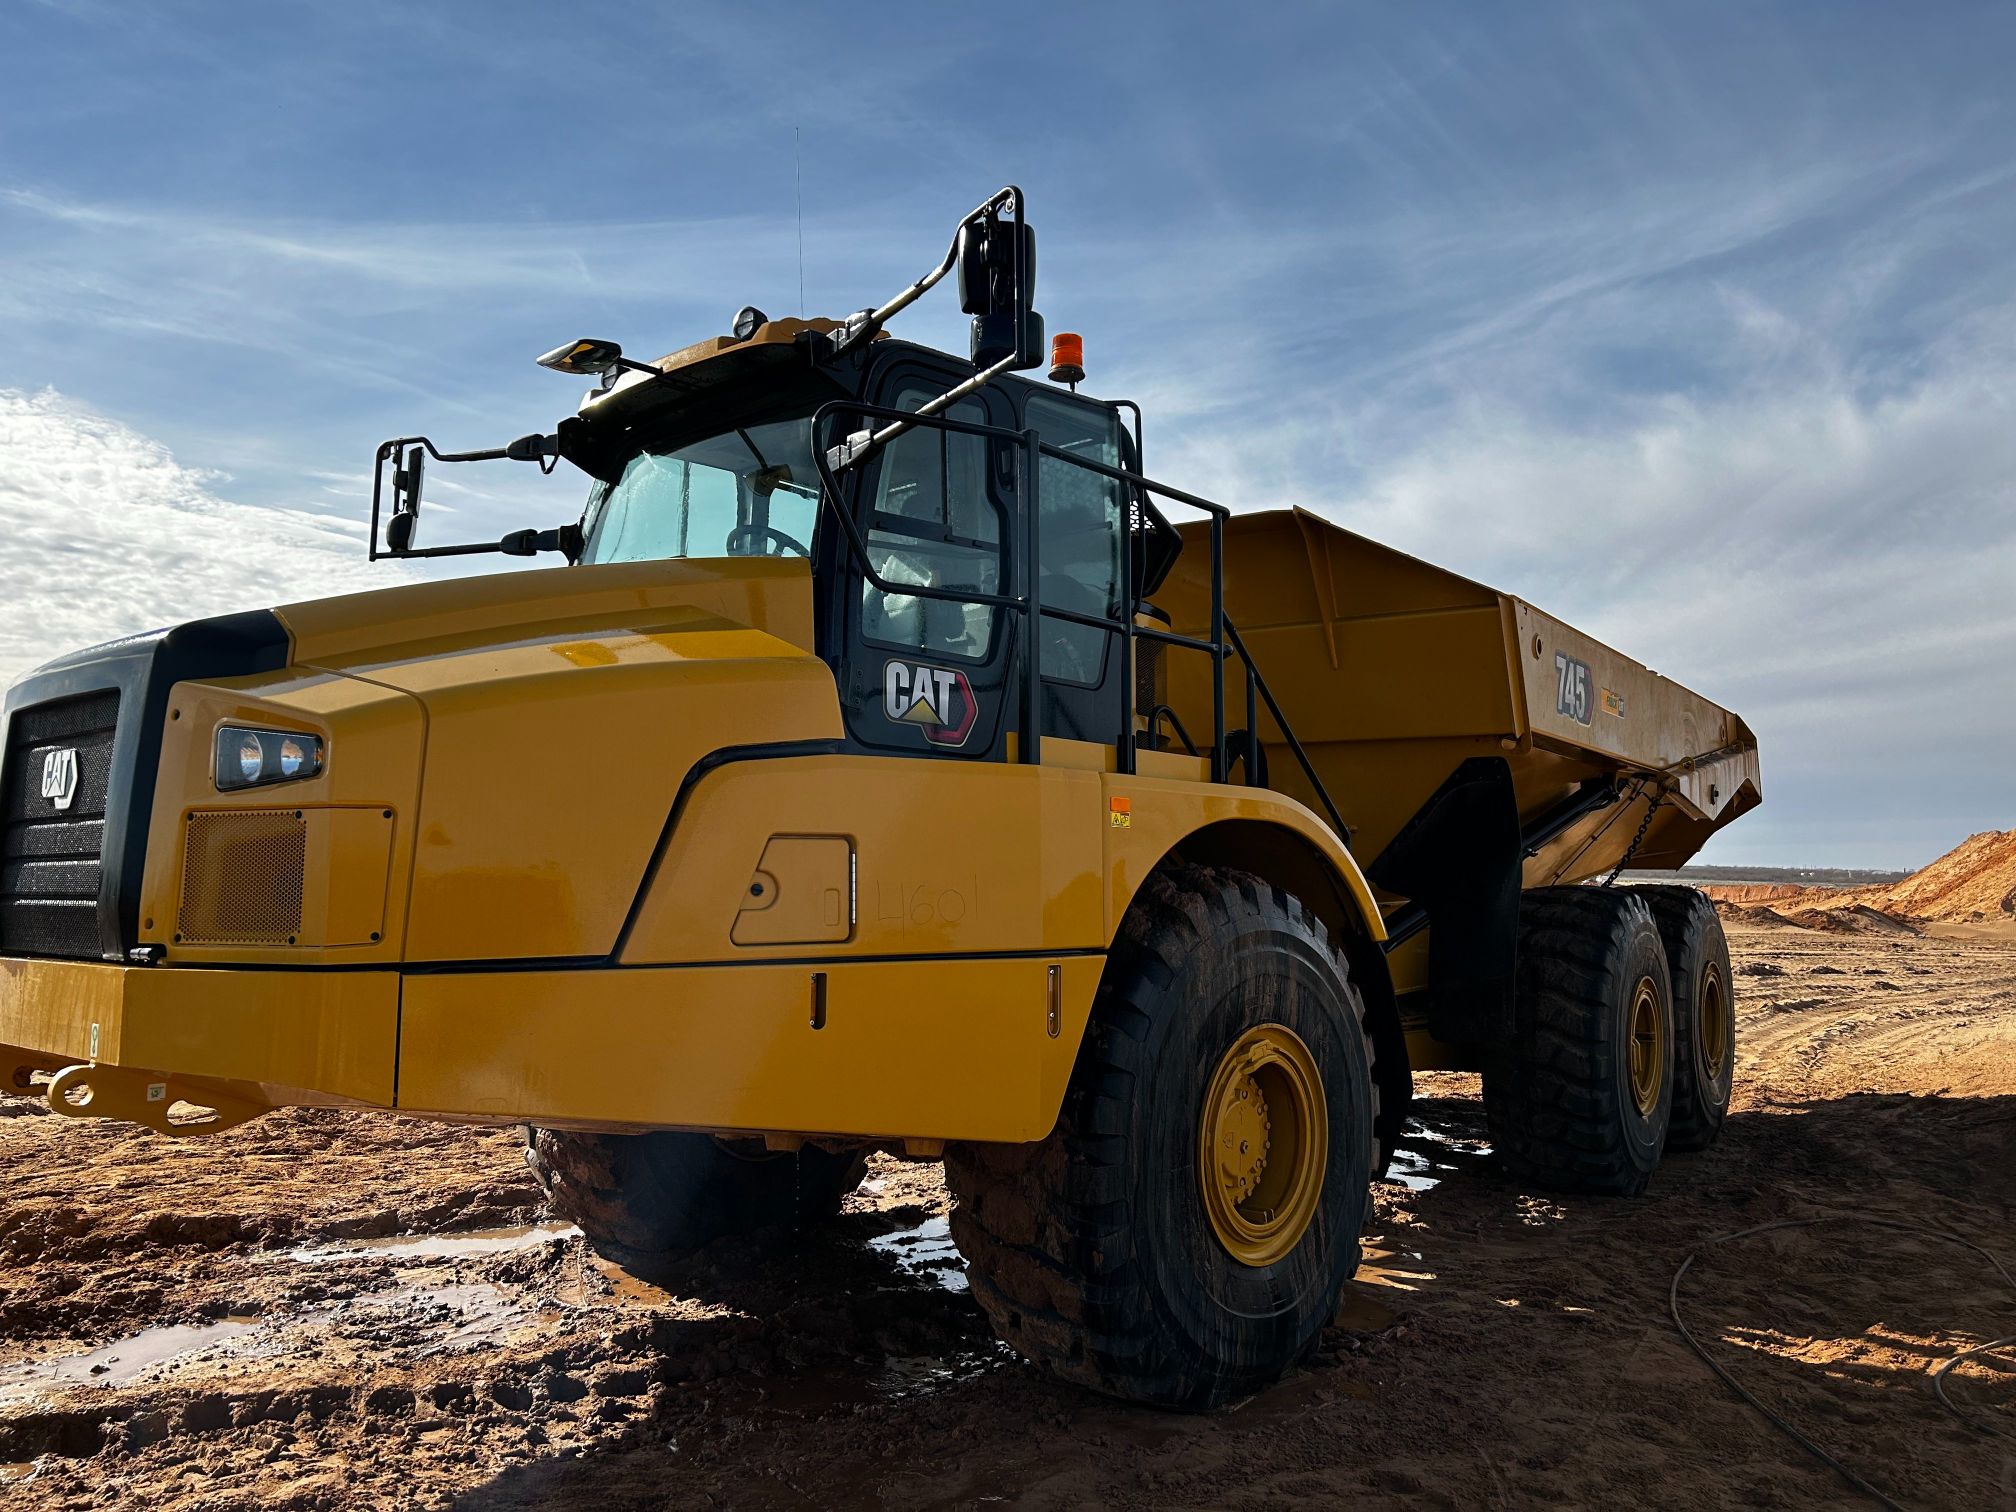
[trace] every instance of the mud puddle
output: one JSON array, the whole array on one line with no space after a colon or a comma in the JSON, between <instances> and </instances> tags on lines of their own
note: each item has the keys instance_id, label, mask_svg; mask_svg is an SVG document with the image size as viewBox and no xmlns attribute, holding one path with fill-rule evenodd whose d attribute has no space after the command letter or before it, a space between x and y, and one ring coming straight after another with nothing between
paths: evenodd
<instances>
[{"instance_id":1,"label":"mud puddle","mask_svg":"<svg viewBox=\"0 0 2016 1512\"><path fill-rule=\"evenodd\" d=\"M521 1304L489 1282L429 1284L422 1278L396 1277L385 1289L298 1308L284 1308L260 1315L232 1315L211 1323L156 1325L83 1353L28 1361L0 1371L0 1405L15 1405L73 1389L145 1389L220 1375L252 1358L269 1365L294 1360L366 1359L402 1355L421 1358L460 1354L501 1346L534 1320Z\"/></svg>"},{"instance_id":2,"label":"mud puddle","mask_svg":"<svg viewBox=\"0 0 2016 1512\"><path fill-rule=\"evenodd\" d=\"M948 1218L940 1214L910 1228L899 1229L868 1240L869 1250L889 1257L904 1273L930 1279L948 1292L963 1293L969 1290L964 1261L950 1235Z\"/></svg>"},{"instance_id":3,"label":"mud puddle","mask_svg":"<svg viewBox=\"0 0 2016 1512\"><path fill-rule=\"evenodd\" d=\"M167 1325L148 1328L89 1352L51 1360L34 1361L0 1372L0 1403L12 1403L72 1386L117 1387L129 1383L150 1369L259 1331L255 1320L234 1318L206 1325Z\"/></svg>"},{"instance_id":4,"label":"mud puddle","mask_svg":"<svg viewBox=\"0 0 2016 1512\"><path fill-rule=\"evenodd\" d=\"M301 1247L287 1252L287 1258L302 1264L319 1264L357 1259L380 1258L399 1261L424 1259L485 1257L506 1254L572 1239L582 1232L576 1225L550 1222L541 1224L454 1233L392 1236Z\"/></svg>"},{"instance_id":5,"label":"mud puddle","mask_svg":"<svg viewBox=\"0 0 2016 1512\"><path fill-rule=\"evenodd\" d=\"M531 1321L521 1304L488 1282L427 1287L402 1287L389 1293L361 1297L349 1305L350 1315L337 1320L345 1326L370 1325L402 1313L414 1315L433 1329L414 1352L423 1355L459 1353L503 1343L518 1325ZM396 1319L402 1327L407 1319Z\"/></svg>"},{"instance_id":6,"label":"mud puddle","mask_svg":"<svg viewBox=\"0 0 2016 1512\"><path fill-rule=\"evenodd\" d=\"M1415 1121L1409 1124L1398 1143L1385 1179L1402 1185L1416 1192L1427 1192L1450 1176L1474 1170L1493 1150L1488 1141L1460 1136Z\"/></svg>"}]
</instances>

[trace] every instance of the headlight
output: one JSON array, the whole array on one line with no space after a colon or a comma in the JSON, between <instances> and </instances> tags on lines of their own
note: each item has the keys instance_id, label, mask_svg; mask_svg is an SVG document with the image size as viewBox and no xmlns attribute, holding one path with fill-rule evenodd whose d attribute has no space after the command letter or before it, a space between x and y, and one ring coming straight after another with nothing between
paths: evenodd
<instances>
[{"instance_id":1,"label":"headlight","mask_svg":"<svg viewBox=\"0 0 2016 1512\"><path fill-rule=\"evenodd\" d=\"M321 737L294 732L259 730L233 726L220 727L216 737L214 771L217 790L227 791L294 780L304 780L321 775L325 761L325 745Z\"/></svg>"}]
</instances>

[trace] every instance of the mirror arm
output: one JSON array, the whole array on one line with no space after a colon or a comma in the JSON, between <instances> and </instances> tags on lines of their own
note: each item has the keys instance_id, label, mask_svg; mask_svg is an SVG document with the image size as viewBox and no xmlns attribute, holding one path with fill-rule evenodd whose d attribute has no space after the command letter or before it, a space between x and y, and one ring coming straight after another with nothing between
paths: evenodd
<instances>
[{"instance_id":1,"label":"mirror arm","mask_svg":"<svg viewBox=\"0 0 2016 1512\"><path fill-rule=\"evenodd\" d=\"M878 448L889 443L914 428L914 420L892 421L879 430L862 430L853 433L827 451L826 456L829 465L836 474L852 467ZM981 388L998 376L1014 367L1017 354L1011 355L919 406L914 413L919 416L933 416Z\"/></svg>"},{"instance_id":2,"label":"mirror arm","mask_svg":"<svg viewBox=\"0 0 2016 1512\"><path fill-rule=\"evenodd\" d=\"M557 552L566 556L570 563L579 561L583 546L583 530L577 522L545 530L524 529L508 533L492 548L504 554L516 556L531 556L544 552Z\"/></svg>"},{"instance_id":3,"label":"mirror arm","mask_svg":"<svg viewBox=\"0 0 2016 1512\"><path fill-rule=\"evenodd\" d=\"M998 210L1006 214L1020 204L1021 192L1014 186L1006 186L959 220L945 257L937 267L877 309L862 311L848 318L842 327L828 335L829 357L838 357L873 337L889 320L915 302L944 278L954 267L959 253L960 235L965 227Z\"/></svg>"},{"instance_id":4,"label":"mirror arm","mask_svg":"<svg viewBox=\"0 0 2016 1512\"><path fill-rule=\"evenodd\" d=\"M535 550L566 551L570 561L579 560L579 527L564 527L558 532L516 532L505 540L515 540L518 535L535 535L541 544L520 553L501 543L480 543L432 548L391 547L384 509L385 464L391 463L391 521L417 521L426 459L444 463L484 462L498 460L532 461L550 474L562 454L559 436L536 433L518 438L501 447L454 453L441 451L428 437L405 437L381 443L374 456L372 500L368 559L467 555L495 551L529 555ZM388 545L380 549L381 527L385 527ZM407 525L405 539L410 540L412 526ZM572 539L564 532L573 529Z\"/></svg>"},{"instance_id":5,"label":"mirror arm","mask_svg":"<svg viewBox=\"0 0 2016 1512\"><path fill-rule=\"evenodd\" d=\"M544 552L557 552L565 555L570 562L578 561L583 549L583 533L579 523L571 523L552 529L544 530L524 529L510 532L494 542L477 542L431 547L414 547L399 551L384 550L380 555L400 559L418 559L465 556L481 554L500 554L529 557Z\"/></svg>"}]
</instances>

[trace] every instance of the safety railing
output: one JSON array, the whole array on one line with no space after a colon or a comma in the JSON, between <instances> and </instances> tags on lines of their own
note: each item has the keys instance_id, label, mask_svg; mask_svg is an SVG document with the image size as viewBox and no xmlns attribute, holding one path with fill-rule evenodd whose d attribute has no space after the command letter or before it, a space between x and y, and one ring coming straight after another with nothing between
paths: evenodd
<instances>
[{"instance_id":1,"label":"safety railing","mask_svg":"<svg viewBox=\"0 0 2016 1512\"><path fill-rule=\"evenodd\" d=\"M864 579L883 593L941 602L996 607L1018 615L1022 653L1018 757L1030 765L1041 761L1043 678L1039 626L1045 618L1092 628L1122 643L1119 721L1115 742L1117 770L1130 775L1137 771L1135 648L1142 640L1203 654L1211 661L1213 728L1210 755L1211 781L1229 783L1232 761L1226 715L1226 659L1236 653L1244 669L1247 742L1239 761L1246 785L1261 785L1258 704L1264 703L1337 835L1348 843L1350 831L1224 607L1224 525L1231 512L1227 507L1131 470L1106 464L1045 443L1035 429L1020 430L840 399L825 403L812 418L813 448L827 501ZM826 426L843 414L1011 443L1015 450L1014 499L1007 553L1018 591L1004 594L891 581L875 570L860 524L843 504L840 478L822 441ZM1042 602L1040 464L1047 457L1110 479L1128 491L1123 549L1119 553L1118 614L1096 616ZM1209 520L1209 634L1202 637L1135 624L1135 523L1153 497L1202 512ZM1155 714L1174 716L1159 704Z\"/></svg>"}]
</instances>

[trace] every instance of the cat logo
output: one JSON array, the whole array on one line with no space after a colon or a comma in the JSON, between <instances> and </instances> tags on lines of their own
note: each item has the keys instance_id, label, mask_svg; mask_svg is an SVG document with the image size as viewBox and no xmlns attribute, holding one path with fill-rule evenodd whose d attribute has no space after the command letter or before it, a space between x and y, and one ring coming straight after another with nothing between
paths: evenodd
<instances>
[{"instance_id":1,"label":"cat logo","mask_svg":"<svg viewBox=\"0 0 2016 1512\"><path fill-rule=\"evenodd\" d=\"M962 671L892 660L884 666L884 713L891 721L920 726L927 741L937 745L957 748L965 743L977 719L977 706L970 684Z\"/></svg>"},{"instance_id":2,"label":"cat logo","mask_svg":"<svg viewBox=\"0 0 2016 1512\"><path fill-rule=\"evenodd\" d=\"M78 784L78 751L73 748L57 748L46 753L41 771L40 796L52 802L57 810L68 810L73 802Z\"/></svg>"}]
</instances>

